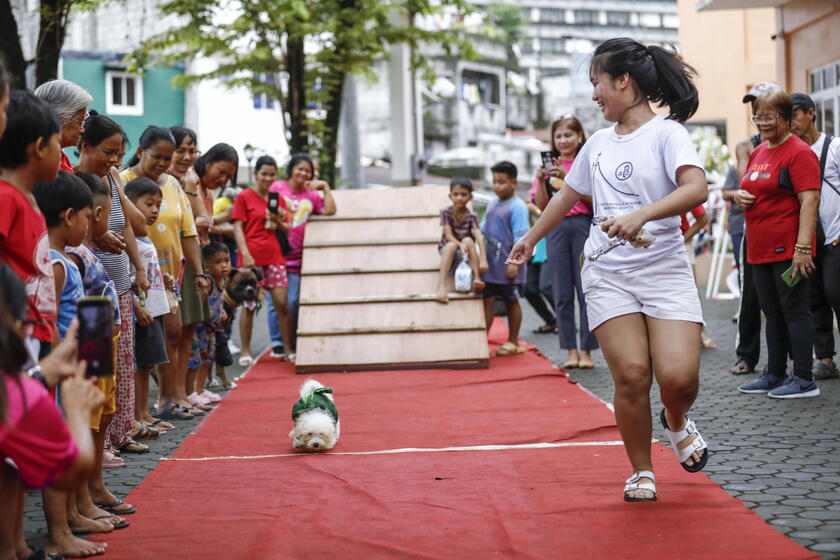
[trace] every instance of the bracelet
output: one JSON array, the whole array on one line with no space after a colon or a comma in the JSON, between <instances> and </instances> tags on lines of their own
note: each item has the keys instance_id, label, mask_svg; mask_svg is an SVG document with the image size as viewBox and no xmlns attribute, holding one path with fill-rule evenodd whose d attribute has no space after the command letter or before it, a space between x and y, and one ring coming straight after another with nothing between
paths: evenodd
<instances>
[{"instance_id":1,"label":"bracelet","mask_svg":"<svg viewBox=\"0 0 840 560\"><path fill-rule=\"evenodd\" d=\"M794 249L796 253L802 254L811 255L811 251L810 249L806 249L799 247L795 247Z\"/></svg>"},{"instance_id":2,"label":"bracelet","mask_svg":"<svg viewBox=\"0 0 840 560\"><path fill-rule=\"evenodd\" d=\"M36 364L26 372L29 377L38 381L43 384L46 389L50 389L50 388L40 365Z\"/></svg>"},{"instance_id":3,"label":"bracelet","mask_svg":"<svg viewBox=\"0 0 840 560\"><path fill-rule=\"evenodd\" d=\"M795 247L800 248L807 249L811 249L813 245L809 244L801 244L797 243L796 245L795 243Z\"/></svg>"}]
</instances>

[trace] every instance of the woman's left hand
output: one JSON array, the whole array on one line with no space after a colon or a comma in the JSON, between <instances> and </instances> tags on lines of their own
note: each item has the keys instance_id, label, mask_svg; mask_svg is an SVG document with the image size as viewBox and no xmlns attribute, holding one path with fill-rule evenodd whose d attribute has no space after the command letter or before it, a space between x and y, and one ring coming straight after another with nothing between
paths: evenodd
<instances>
[{"instance_id":1,"label":"woman's left hand","mask_svg":"<svg viewBox=\"0 0 840 560\"><path fill-rule=\"evenodd\" d=\"M206 276L200 275L195 275L195 285L197 290L203 299L206 299L209 295L211 286L209 280Z\"/></svg>"},{"instance_id":2,"label":"woman's left hand","mask_svg":"<svg viewBox=\"0 0 840 560\"><path fill-rule=\"evenodd\" d=\"M792 271L791 278L794 282L800 277L808 278L816 269L811 255L795 251L792 260L793 269Z\"/></svg>"},{"instance_id":3,"label":"woman's left hand","mask_svg":"<svg viewBox=\"0 0 840 560\"><path fill-rule=\"evenodd\" d=\"M328 185L325 181L316 179L305 182L305 187L309 190L324 190Z\"/></svg>"},{"instance_id":4,"label":"woman's left hand","mask_svg":"<svg viewBox=\"0 0 840 560\"><path fill-rule=\"evenodd\" d=\"M148 280L144 270L140 269L136 271L135 278L135 283L138 291L144 295L147 294L150 287L150 283Z\"/></svg>"},{"instance_id":5,"label":"woman's left hand","mask_svg":"<svg viewBox=\"0 0 840 560\"><path fill-rule=\"evenodd\" d=\"M610 239L616 237L625 239L629 241L634 240L647 221L643 214L637 210L624 215L608 219L600 224L601 229L605 232Z\"/></svg>"}]
</instances>

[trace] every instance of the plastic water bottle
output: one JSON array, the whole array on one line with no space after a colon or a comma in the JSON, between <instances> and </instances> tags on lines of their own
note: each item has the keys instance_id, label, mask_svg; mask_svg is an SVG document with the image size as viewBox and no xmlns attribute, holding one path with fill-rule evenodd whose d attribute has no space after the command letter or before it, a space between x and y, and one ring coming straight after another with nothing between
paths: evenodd
<instances>
[{"instance_id":1,"label":"plastic water bottle","mask_svg":"<svg viewBox=\"0 0 840 560\"><path fill-rule=\"evenodd\" d=\"M465 256L457 267L454 276L455 292L462 292L466 293L472 291L473 285L473 278L472 269L468 262L468 258Z\"/></svg>"}]
</instances>

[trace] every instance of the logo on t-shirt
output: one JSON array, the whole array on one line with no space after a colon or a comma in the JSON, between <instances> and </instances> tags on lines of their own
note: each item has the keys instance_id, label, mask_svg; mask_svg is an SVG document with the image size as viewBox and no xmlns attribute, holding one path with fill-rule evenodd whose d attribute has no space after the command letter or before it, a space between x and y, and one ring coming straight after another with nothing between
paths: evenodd
<instances>
[{"instance_id":1,"label":"logo on t-shirt","mask_svg":"<svg viewBox=\"0 0 840 560\"><path fill-rule=\"evenodd\" d=\"M750 173L748 177L749 180L754 181L760 179L766 179L770 177L772 175L769 173L760 173L756 171Z\"/></svg>"},{"instance_id":2,"label":"logo on t-shirt","mask_svg":"<svg viewBox=\"0 0 840 560\"><path fill-rule=\"evenodd\" d=\"M615 174L616 178L622 181L624 181L631 177L633 172L633 166L631 162L623 162L616 168Z\"/></svg>"}]
</instances>

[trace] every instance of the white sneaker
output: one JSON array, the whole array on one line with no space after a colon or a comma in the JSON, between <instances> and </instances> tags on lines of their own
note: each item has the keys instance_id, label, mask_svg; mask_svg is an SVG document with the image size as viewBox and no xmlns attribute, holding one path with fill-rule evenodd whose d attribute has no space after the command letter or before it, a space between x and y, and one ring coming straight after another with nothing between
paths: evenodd
<instances>
[{"instance_id":1,"label":"white sneaker","mask_svg":"<svg viewBox=\"0 0 840 560\"><path fill-rule=\"evenodd\" d=\"M231 354L237 354L241 352L241 349L234 343L232 339L228 339L228 347Z\"/></svg>"},{"instance_id":2,"label":"white sneaker","mask_svg":"<svg viewBox=\"0 0 840 560\"><path fill-rule=\"evenodd\" d=\"M294 353L290 353L286 355L286 360L292 363L294 363L296 360L296 354Z\"/></svg>"},{"instance_id":3,"label":"white sneaker","mask_svg":"<svg viewBox=\"0 0 840 560\"><path fill-rule=\"evenodd\" d=\"M216 403L222 400L220 396L208 390L206 390L198 396L205 398L211 403Z\"/></svg>"}]
</instances>

